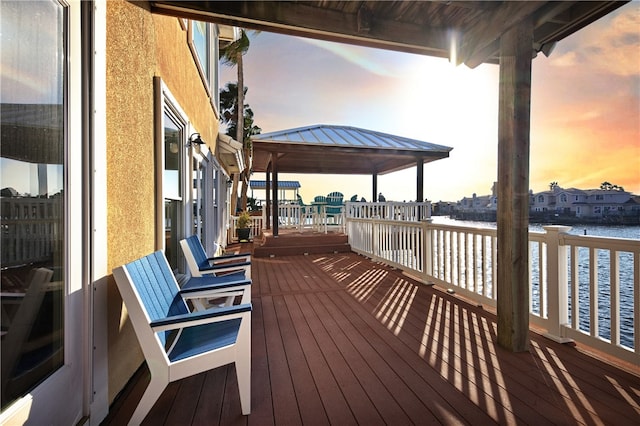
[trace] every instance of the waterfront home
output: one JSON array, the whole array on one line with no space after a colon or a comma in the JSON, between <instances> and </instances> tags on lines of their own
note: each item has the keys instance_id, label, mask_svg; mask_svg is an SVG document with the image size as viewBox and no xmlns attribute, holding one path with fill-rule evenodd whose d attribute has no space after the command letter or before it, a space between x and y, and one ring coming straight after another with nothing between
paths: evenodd
<instances>
[{"instance_id":1,"label":"waterfront home","mask_svg":"<svg viewBox=\"0 0 640 426\"><path fill-rule=\"evenodd\" d=\"M569 188L565 189L557 186L550 190L531 194L530 209L532 213L550 212L556 214L588 219L621 216L638 214L638 210L633 208L635 204L632 194L624 190L610 189L585 189Z\"/></svg>"},{"instance_id":2,"label":"waterfront home","mask_svg":"<svg viewBox=\"0 0 640 426\"><path fill-rule=\"evenodd\" d=\"M529 208L532 218L548 218L552 215L591 220L613 220L624 217L637 218L640 214L640 207L632 194L626 191L617 189L591 189L563 188L555 184L552 189L535 193L531 190L529 196ZM457 202L451 214L459 218L470 218L495 221L495 214L497 210L498 200L496 191L498 183L494 183L491 195L478 195L474 194L470 197L465 197Z\"/></svg>"},{"instance_id":3,"label":"waterfront home","mask_svg":"<svg viewBox=\"0 0 640 426\"><path fill-rule=\"evenodd\" d=\"M547 55L559 41L621 6L617 2L284 2L79 1L1 2L2 109L22 105L30 114L2 114L2 126L2 244L2 424L101 424L145 361L111 270L157 250L164 250L174 271L187 271L177 244L182 237L196 234L210 252L216 242L224 243L229 222L227 181L240 170L233 141L220 136L217 71L218 45L221 38L233 39L235 30L217 25L237 25L442 57L451 57L456 64L500 63L500 77L499 176L518 176L499 183L498 229L495 237L501 260L494 283L499 287L497 326L487 325L485 338L499 344L490 348L478 342L490 361L483 365L494 378L500 366L492 364L495 352L509 353L526 350L529 333L526 290L528 279L527 214L519 197L527 193L527 179L528 151L531 59L539 52ZM493 394L503 396L503 381L495 386L468 389L466 419L470 423L476 414L507 422L510 418L495 414ZM273 380L281 380L273 395L284 395L299 379L284 369L269 371ZM280 318L274 315L254 324L257 339L269 340ZM336 262L328 256L296 276L301 284L320 276L316 271ZM352 409L336 397L343 393L338 386L331 386L327 406L348 414ZM294 341L293 346L277 347L273 359L302 361ZM237 396L231 393L203 393L205 410ZM429 374L428 383L471 383L460 377ZM638 391L622 379L613 384L624 396L632 400ZM377 246L376 256L410 257L407 251ZM382 372L392 351L370 355L364 361L378 360L376 370ZM173 424L213 422L212 417L188 420L179 408ZM199 401L201 392L194 387L173 401ZM358 258L351 254L350 263L334 275L339 279L357 267ZM444 329L446 312L434 307L442 335L455 336ZM261 263L263 277L278 269L278 259ZM283 286L276 294L285 295L292 275L275 275ZM548 382L563 381L568 364L563 364L561 373L550 375ZM416 376L406 365L396 372L409 381ZM414 400L430 400L419 389L405 394ZM446 341L455 354L465 338ZM575 417L589 414L564 400ZM330 313L311 317L315 322L331 321ZM526 383L509 388L536 394ZM372 405L384 408L396 392ZM615 322L611 350L629 350L617 347ZM282 399L265 405L276 411ZM412 356L421 372L427 366ZM388 335L382 335L390 349L394 346ZM353 398L354 404L367 403L366 398ZM258 364L265 353L252 353ZM245 421L236 410L232 421ZM370 291L364 287L360 296L365 300ZM452 300L439 298L440 308ZM633 243L622 246L635 254ZM389 311L395 322L401 315ZM514 401L505 395L504 406ZM518 364L526 371L529 362ZM388 237L386 244L400 241ZM374 275L388 272L372 269ZM421 291L420 297L434 297Z\"/></svg>"}]
</instances>

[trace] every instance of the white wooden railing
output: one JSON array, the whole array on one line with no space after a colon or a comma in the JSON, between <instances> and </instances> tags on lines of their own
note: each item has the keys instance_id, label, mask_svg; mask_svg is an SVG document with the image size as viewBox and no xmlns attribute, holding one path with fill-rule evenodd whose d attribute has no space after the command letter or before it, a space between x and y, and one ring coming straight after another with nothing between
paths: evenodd
<instances>
[{"instance_id":1,"label":"white wooden railing","mask_svg":"<svg viewBox=\"0 0 640 426\"><path fill-rule=\"evenodd\" d=\"M530 322L545 329L548 337L560 342L575 340L640 366L640 240L568 235L569 227L547 226L544 232L529 232L530 292ZM428 221L397 221L377 218L348 216L346 227L350 245L353 251L403 270L423 282L436 284L484 305L496 306L497 231L494 229L433 224Z\"/></svg>"},{"instance_id":2,"label":"white wooden railing","mask_svg":"<svg viewBox=\"0 0 640 426\"><path fill-rule=\"evenodd\" d=\"M431 202L425 202L346 202L346 218L375 218L402 221L417 221L427 219L431 217Z\"/></svg>"},{"instance_id":3,"label":"white wooden railing","mask_svg":"<svg viewBox=\"0 0 640 426\"><path fill-rule=\"evenodd\" d=\"M326 208L331 207L324 204L311 205L285 204L278 205L278 226L282 229L295 229L299 230L306 229L310 229L320 232L326 232L331 228L337 228L339 231L344 232L345 217L345 207L342 206L339 213L328 213Z\"/></svg>"},{"instance_id":4,"label":"white wooden railing","mask_svg":"<svg viewBox=\"0 0 640 426\"><path fill-rule=\"evenodd\" d=\"M263 230L266 223L263 210L263 214L260 216L251 216L250 234L250 238L252 239L261 235ZM229 225L227 231L227 243L229 244L238 241L237 229L237 225L238 217L233 215L230 220Z\"/></svg>"}]
</instances>

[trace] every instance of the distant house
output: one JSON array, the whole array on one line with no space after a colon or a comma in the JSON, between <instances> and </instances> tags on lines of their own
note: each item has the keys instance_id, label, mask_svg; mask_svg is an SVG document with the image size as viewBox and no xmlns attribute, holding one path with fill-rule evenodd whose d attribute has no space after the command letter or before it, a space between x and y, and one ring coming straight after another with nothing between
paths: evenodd
<instances>
[{"instance_id":1,"label":"distant house","mask_svg":"<svg viewBox=\"0 0 640 426\"><path fill-rule=\"evenodd\" d=\"M628 211L629 213L633 211L633 202L629 203L633 196L627 191L604 189L594 189L582 190L574 188L565 189L557 186L551 190L543 191L538 193L532 194L530 208L532 213L550 212L555 214L568 215L585 218L601 218L605 216L617 215L621 215Z\"/></svg>"},{"instance_id":2,"label":"distant house","mask_svg":"<svg viewBox=\"0 0 640 426\"><path fill-rule=\"evenodd\" d=\"M640 216L640 198L626 191L613 189L591 189L565 188L555 185L552 189L536 193L530 192L530 212L533 217L542 218L552 216L560 216L591 219L610 219L622 216ZM474 194L470 197L465 197L456 203L453 214L459 217L480 219L497 210L498 199L494 184L492 194L479 196Z\"/></svg>"},{"instance_id":3,"label":"distant house","mask_svg":"<svg viewBox=\"0 0 640 426\"><path fill-rule=\"evenodd\" d=\"M471 197L465 197L458 202L456 207L458 211L465 212L483 213L488 212L495 212L497 209L497 183L494 182L491 195L481 195L479 196L474 193Z\"/></svg>"}]
</instances>

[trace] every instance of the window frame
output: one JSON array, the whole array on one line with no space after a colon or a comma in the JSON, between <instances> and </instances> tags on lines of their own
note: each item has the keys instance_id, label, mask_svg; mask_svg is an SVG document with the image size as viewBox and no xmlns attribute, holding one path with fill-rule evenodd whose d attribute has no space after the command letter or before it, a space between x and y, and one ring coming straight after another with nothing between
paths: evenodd
<instances>
[{"instance_id":1,"label":"window frame","mask_svg":"<svg viewBox=\"0 0 640 426\"><path fill-rule=\"evenodd\" d=\"M188 45L193 57L197 69L207 93L212 100L212 104L214 104L214 90L217 79L217 59L215 62L213 59L216 52L213 34L214 34L213 24L201 21L190 20L188 24L187 36ZM194 38L195 34L194 27L199 23L204 24L205 32L204 36L205 50L206 58L201 58L198 49L197 44Z\"/></svg>"},{"instance_id":2,"label":"window frame","mask_svg":"<svg viewBox=\"0 0 640 426\"><path fill-rule=\"evenodd\" d=\"M178 215L179 214L176 239L181 239L185 234L186 230L185 219L187 215L186 206L190 206L189 188L187 184L187 178L191 175L189 171L189 156L186 149L188 135L191 130L190 123L186 114L179 105L177 101L160 77L154 77L154 86L155 106L154 117L156 156L156 211L155 215L156 237L156 250L167 250L165 230L166 223L165 200L173 200L179 203ZM181 131L181 137L178 142L180 168L178 180L180 197L167 198L164 191L165 151L165 114L170 115L172 119L179 127ZM176 268L184 271L184 264L183 257L178 249L176 255L177 263Z\"/></svg>"}]
</instances>

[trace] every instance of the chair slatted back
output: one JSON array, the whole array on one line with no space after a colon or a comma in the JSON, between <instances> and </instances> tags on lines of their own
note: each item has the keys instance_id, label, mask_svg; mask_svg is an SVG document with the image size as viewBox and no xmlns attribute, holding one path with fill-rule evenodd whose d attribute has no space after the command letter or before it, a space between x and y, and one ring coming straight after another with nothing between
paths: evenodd
<instances>
[{"instance_id":1,"label":"chair slatted back","mask_svg":"<svg viewBox=\"0 0 640 426\"><path fill-rule=\"evenodd\" d=\"M327 195L326 199L328 204L331 205L342 205L344 196L341 192L332 192Z\"/></svg>"},{"instance_id":2,"label":"chair slatted back","mask_svg":"<svg viewBox=\"0 0 640 426\"><path fill-rule=\"evenodd\" d=\"M179 294L179 287L164 255L160 250L122 266L128 273L150 321L161 319L174 315L187 314L189 310L184 300ZM162 343L166 343L166 333L158 333Z\"/></svg>"},{"instance_id":3,"label":"chair slatted back","mask_svg":"<svg viewBox=\"0 0 640 426\"><path fill-rule=\"evenodd\" d=\"M198 268L204 268L209 266L208 258L201 243L199 239L195 234L185 239L195 259L196 265L197 263Z\"/></svg>"},{"instance_id":4,"label":"chair slatted back","mask_svg":"<svg viewBox=\"0 0 640 426\"><path fill-rule=\"evenodd\" d=\"M327 200L327 206L326 211L328 215L335 215L340 214L343 203L343 193L335 191L337 192L332 192L328 194L326 198Z\"/></svg>"}]
</instances>

